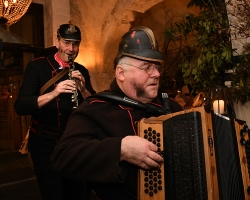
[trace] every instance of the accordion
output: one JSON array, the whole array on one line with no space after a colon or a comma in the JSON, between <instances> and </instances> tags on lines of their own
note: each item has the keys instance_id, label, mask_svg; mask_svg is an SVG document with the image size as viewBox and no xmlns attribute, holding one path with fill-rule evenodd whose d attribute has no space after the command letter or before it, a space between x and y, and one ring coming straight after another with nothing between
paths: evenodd
<instances>
[{"instance_id":1,"label":"accordion","mask_svg":"<svg viewBox=\"0 0 250 200\"><path fill-rule=\"evenodd\" d=\"M184 111L163 115L159 117L143 118L138 123L138 135L154 143L158 148L158 153L164 156L164 163L160 169L155 169L146 171L140 169L138 181L138 200L237 200L250 199L250 179L249 175L250 171L250 152L249 131L247 125L242 121L229 118L219 114L211 113L207 113L202 106Z\"/></svg>"}]
</instances>

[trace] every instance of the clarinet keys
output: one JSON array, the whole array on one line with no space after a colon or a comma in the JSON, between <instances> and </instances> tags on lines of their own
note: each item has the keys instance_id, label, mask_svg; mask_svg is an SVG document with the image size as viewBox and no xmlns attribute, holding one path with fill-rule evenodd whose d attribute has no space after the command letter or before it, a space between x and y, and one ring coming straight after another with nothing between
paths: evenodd
<instances>
[{"instance_id":1,"label":"clarinet keys","mask_svg":"<svg viewBox=\"0 0 250 200\"><path fill-rule=\"evenodd\" d=\"M73 63L72 56L73 55L68 55L69 65L70 65L69 72L69 79L74 81L75 83L75 80L72 76L72 71L76 70L75 69L75 67ZM72 93L71 100L74 104L72 109L74 109L78 107L78 94L77 89L73 91L72 90L73 95Z\"/></svg>"}]
</instances>

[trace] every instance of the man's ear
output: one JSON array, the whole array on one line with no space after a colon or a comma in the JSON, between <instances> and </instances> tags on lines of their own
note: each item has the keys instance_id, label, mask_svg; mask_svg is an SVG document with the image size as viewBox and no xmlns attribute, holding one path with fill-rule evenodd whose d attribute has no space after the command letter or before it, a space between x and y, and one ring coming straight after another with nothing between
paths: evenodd
<instances>
[{"instance_id":1,"label":"man's ear","mask_svg":"<svg viewBox=\"0 0 250 200\"><path fill-rule=\"evenodd\" d=\"M116 76L118 80L123 81L124 81L125 77L125 72L121 65L117 65L116 70Z\"/></svg>"}]
</instances>

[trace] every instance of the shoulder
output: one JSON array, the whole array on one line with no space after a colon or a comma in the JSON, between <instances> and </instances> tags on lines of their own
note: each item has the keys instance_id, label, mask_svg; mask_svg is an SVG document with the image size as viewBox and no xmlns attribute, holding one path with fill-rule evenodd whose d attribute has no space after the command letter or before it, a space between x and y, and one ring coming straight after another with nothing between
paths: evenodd
<instances>
[{"instance_id":1,"label":"shoulder","mask_svg":"<svg viewBox=\"0 0 250 200\"><path fill-rule=\"evenodd\" d=\"M46 57L37 57L39 58L35 58L30 62L42 62L46 60Z\"/></svg>"},{"instance_id":2,"label":"shoulder","mask_svg":"<svg viewBox=\"0 0 250 200\"><path fill-rule=\"evenodd\" d=\"M30 65L34 67L34 66L38 66L36 67L41 66L42 66L46 63L48 63L47 60L47 58L45 57L37 57L39 58L35 58L28 63L28 67Z\"/></svg>"},{"instance_id":3,"label":"shoulder","mask_svg":"<svg viewBox=\"0 0 250 200\"><path fill-rule=\"evenodd\" d=\"M80 71L82 75L86 78L90 77L89 72L87 68L80 64L75 62L74 65L75 65L75 69Z\"/></svg>"},{"instance_id":4,"label":"shoulder","mask_svg":"<svg viewBox=\"0 0 250 200\"><path fill-rule=\"evenodd\" d=\"M95 98L91 97L89 97L83 101L74 112L80 113L84 115L89 116L96 115L96 113L100 113L98 115L103 112L105 111L105 112L110 109L110 105L109 102Z\"/></svg>"},{"instance_id":5,"label":"shoulder","mask_svg":"<svg viewBox=\"0 0 250 200\"><path fill-rule=\"evenodd\" d=\"M91 106L96 106L107 105L111 106L112 105L117 105L114 101L115 99L109 97L114 95L112 94L114 93L110 93L110 90L105 90L101 92L99 92L90 96L86 98L84 102L85 102Z\"/></svg>"},{"instance_id":6,"label":"shoulder","mask_svg":"<svg viewBox=\"0 0 250 200\"><path fill-rule=\"evenodd\" d=\"M88 69L84 66L76 62L73 64L75 65L75 69L80 70L78 71L88 72Z\"/></svg>"},{"instance_id":7,"label":"shoulder","mask_svg":"<svg viewBox=\"0 0 250 200\"><path fill-rule=\"evenodd\" d=\"M47 59L47 57L38 57L40 58L36 58L30 61L27 65L25 71L28 72L33 73L38 72L43 74L46 73L50 73L51 75L51 70L53 70L49 63Z\"/></svg>"},{"instance_id":8,"label":"shoulder","mask_svg":"<svg viewBox=\"0 0 250 200\"><path fill-rule=\"evenodd\" d=\"M35 58L28 63L27 68L41 65L45 62L43 61L46 61L46 57L37 57L39 58Z\"/></svg>"},{"instance_id":9,"label":"shoulder","mask_svg":"<svg viewBox=\"0 0 250 200\"><path fill-rule=\"evenodd\" d=\"M87 68L81 64L80 64L76 62L74 62L75 67L87 70Z\"/></svg>"},{"instance_id":10,"label":"shoulder","mask_svg":"<svg viewBox=\"0 0 250 200\"><path fill-rule=\"evenodd\" d=\"M96 95L92 95L90 96L89 97L85 99L85 102L91 106L91 105L94 106L108 103L109 102L103 99L101 99L95 96Z\"/></svg>"}]
</instances>

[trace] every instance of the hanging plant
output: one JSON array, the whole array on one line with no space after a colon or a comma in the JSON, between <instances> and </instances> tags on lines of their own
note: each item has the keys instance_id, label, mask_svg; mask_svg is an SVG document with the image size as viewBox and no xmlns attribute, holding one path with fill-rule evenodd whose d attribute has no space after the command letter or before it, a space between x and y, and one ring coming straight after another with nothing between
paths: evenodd
<instances>
[{"instance_id":1,"label":"hanging plant","mask_svg":"<svg viewBox=\"0 0 250 200\"><path fill-rule=\"evenodd\" d=\"M198 15L189 14L180 21L173 24L171 28L168 28L165 32L165 38L172 39L179 37L189 40L191 34L195 35L191 44L190 42L190 47L194 53L185 55L179 66L183 74L185 84L190 84L193 89L193 93L197 93L200 91L204 91L207 95L209 90L212 86L224 84L223 77L225 70L234 69L232 76L233 81L230 89L232 97L234 101L239 101L243 103L250 100L248 84L250 79L250 74L248 62L250 58L247 53L240 55L240 64L233 63L233 55L234 51L232 48L232 44L231 40L232 32L229 25L228 15L225 2L217 1L217 4L212 3L211 1L207 1L207 4L199 5L202 9ZM189 3L195 5L195 0L194 0ZM202 1L196 0L196 6L198 1L200 4ZM241 27L241 33L243 32Z\"/></svg>"}]
</instances>

